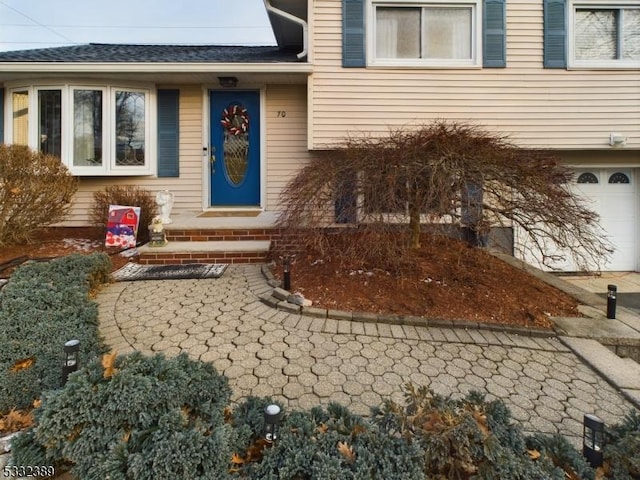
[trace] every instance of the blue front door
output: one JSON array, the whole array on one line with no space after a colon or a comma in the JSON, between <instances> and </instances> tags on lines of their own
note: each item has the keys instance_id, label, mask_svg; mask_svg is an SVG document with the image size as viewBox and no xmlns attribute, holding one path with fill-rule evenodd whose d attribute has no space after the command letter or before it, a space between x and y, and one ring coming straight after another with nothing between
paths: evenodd
<instances>
[{"instance_id":1,"label":"blue front door","mask_svg":"<svg viewBox=\"0 0 640 480\"><path fill-rule=\"evenodd\" d=\"M211 191L210 201L212 206L260 206L260 130L259 91L233 91L210 91L210 99L211 149L210 153Z\"/></svg>"}]
</instances>

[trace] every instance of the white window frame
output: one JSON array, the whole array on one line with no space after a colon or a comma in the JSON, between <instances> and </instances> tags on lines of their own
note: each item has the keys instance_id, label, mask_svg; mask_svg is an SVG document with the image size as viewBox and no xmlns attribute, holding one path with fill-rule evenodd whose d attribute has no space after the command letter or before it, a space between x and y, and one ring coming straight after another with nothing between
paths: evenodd
<instances>
[{"instance_id":1,"label":"white window frame","mask_svg":"<svg viewBox=\"0 0 640 480\"><path fill-rule=\"evenodd\" d=\"M482 0L383 0L368 0L366 16L367 66L376 67L405 68L436 68L440 69L447 68L482 68ZM424 58L412 59L408 58L398 59L382 59L376 58L376 7L407 7L411 8L432 7L471 8L471 59L428 59Z\"/></svg>"},{"instance_id":2,"label":"white window frame","mask_svg":"<svg viewBox=\"0 0 640 480\"><path fill-rule=\"evenodd\" d=\"M152 105L155 104L155 94L153 103L150 89L134 88L126 86L111 86L108 93L109 111L108 119L110 135L107 140L108 144L110 167L111 171L125 171L134 175L139 174L143 174L148 171L151 158L150 155L150 150L152 146L151 115ZM118 166L116 163L116 117L115 112L116 92L122 92L143 93L145 97L145 110L144 114L145 122L145 166ZM152 142L155 144L155 135Z\"/></svg>"},{"instance_id":3,"label":"white window frame","mask_svg":"<svg viewBox=\"0 0 640 480\"><path fill-rule=\"evenodd\" d=\"M5 85L5 143L13 143L12 92L27 91L29 96L28 129L28 146L36 151L40 149L38 134L39 123L38 90L61 90L62 94L62 138L61 151L62 161L73 175L80 176L138 176L155 175L157 171L157 163L156 146L157 142L156 119L156 91L152 85L73 83L18 83ZM127 91L145 93L145 166L116 166L115 111L115 91ZM102 133L102 164L94 166L73 166L73 114L74 110L73 95L74 90L99 90L103 92Z\"/></svg>"},{"instance_id":4,"label":"white window frame","mask_svg":"<svg viewBox=\"0 0 640 480\"><path fill-rule=\"evenodd\" d=\"M613 10L619 9L640 8L637 1L627 0L621 0L613 2L608 2L604 0L569 0L567 10L567 36L568 68L579 69L636 69L640 68L640 61L636 60L627 60L623 59L607 60L598 59L590 60L577 60L575 53L576 48L575 35L575 26L576 10L584 8L589 9L597 9L599 8Z\"/></svg>"},{"instance_id":5,"label":"white window frame","mask_svg":"<svg viewBox=\"0 0 640 480\"><path fill-rule=\"evenodd\" d=\"M109 160L108 139L110 138L108 120L108 112L107 104L109 100L107 87L94 85L73 85L69 87L68 102L70 115L75 115L74 92L77 90L84 90L101 91L103 96L102 123L103 134L102 137L102 161L101 165L89 166L74 165L74 119L69 117L67 132L68 155L64 158L66 159L65 163L72 172L76 175L82 176L101 175L109 175Z\"/></svg>"}]
</instances>

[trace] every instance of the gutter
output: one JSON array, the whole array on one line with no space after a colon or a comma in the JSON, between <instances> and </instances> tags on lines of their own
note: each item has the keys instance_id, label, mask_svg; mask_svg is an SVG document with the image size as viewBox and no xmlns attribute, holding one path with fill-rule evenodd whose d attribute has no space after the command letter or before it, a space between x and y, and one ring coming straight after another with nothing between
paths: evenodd
<instances>
[{"instance_id":1,"label":"gutter","mask_svg":"<svg viewBox=\"0 0 640 480\"><path fill-rule=\"evenodd\" d=\"M275 7L270 4L270 0L264 0L264 4L267 11L293 22L301 26L303 34L303 50L297 54L297 58L300 60L307 56L308 50L308 25L306 21L291 14Z\"/></svg>"},{"instance_id":2,"label":"gutter","mask_svg":"<svg viewBox=\"0 0 640 480\"><path fill-rule=\"evenodd\" d=\"M117 63L111 62L0 62L0 77L6 73L80 73L200 73L223 72L248 73L312 73L312 65L289 62L291 63L179 63L121 62Z\"/></svg>"}]
</instances>

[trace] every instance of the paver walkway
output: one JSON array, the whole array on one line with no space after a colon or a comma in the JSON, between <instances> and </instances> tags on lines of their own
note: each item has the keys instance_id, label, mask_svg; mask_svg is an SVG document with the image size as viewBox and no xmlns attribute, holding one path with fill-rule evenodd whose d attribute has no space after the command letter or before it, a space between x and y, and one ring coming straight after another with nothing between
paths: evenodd
<instances>
[{"instance_id":1,"label":"paver walkway","mask_svg":"<svg viewBox=\"0 0 640 480\"><path fill-rule=\"evenodd\" d=\"M584 413L595 413L607 423L616 423L634 407L555 338L535 338L486 330L430 328L356 322L308 317L276 310L261 303L257 297L270 289L257 266L230 266L222 278L206 280L172 280L111 284L98 295L101 330L110 346L122 354L135 349L144 352L161 352L170 356L186 351L192 358L212 362L220 372L228 377L236 399L250 394L277 398L290 408L312 406L337 401L364 415L386 398L402 401L401 385L409 381L428 386L437 393L459 395L475 390L486 392L488 399L502 398L526 431L565 434L579 445Z\"/></svg>"}]
</instances>

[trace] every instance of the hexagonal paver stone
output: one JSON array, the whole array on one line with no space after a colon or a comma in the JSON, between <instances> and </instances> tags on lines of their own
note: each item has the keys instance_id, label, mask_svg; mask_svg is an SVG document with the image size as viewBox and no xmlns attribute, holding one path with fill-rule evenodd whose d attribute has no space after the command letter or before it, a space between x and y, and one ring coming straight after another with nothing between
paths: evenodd
<instances>
[{"instance_id":1,"label":"hexagonal paver stone","mask_svg":"<svg viewBox=\"0 0 640 480\"><path fill-rule=\"evenodd\" d=\"M306 387L311 387L317 383L318 381L318 377L314 374L310 372L304 372L297 376L297 382Z\"/></svg>"},{"instance_id":2,"label":"hexagonal paver stone","mask_svg":"<svg viewBox=\"0 0 640 480\"><path fill-rule=\"evenodd\" d=\"M320 376L324 376L327 375L333 371L332 367L326 364L322 363L316 363L311 367L311 371L315 374Z\"/></svg>"},{"instance_id":3,"label":"hexagonal paver stone","mask_svg":"<svg viewBox=\"0 0 640 480\"><path fill-rule=\"evenodd\" d=\"M241 367L237 365L232 365L224 370L224 375L230 379L234 379L243 375L247 373L244 368Z\"/></svg>"},{"instance_id":4,"label":"hexagonal paver stone","mask_svg":"<svg viewBox=\"0 0 640 480\"><path fill-rule=\"evenodd\" d=\"M336 387L330 383L326 381L318 381L313 387L313 392L320 397L328 397L336 391Z\"/></svg>"},{"instance_id":5,"label":"hexagonal paver stone","mask_svg":"<svg viewBox=\"0 0 640 480\"><path fill-rule=\"evenodd\" d=\"M333 371L327 375L326 378L328 382L336 386L340 386L346 382L346 376L338 371Z\"/></svg>"},{"instance_id":6,"label":"hexagonal paver stone","mask_svg":"<svg viewBox=\"0 0 640 480\"><path fill-rule=\"evenodd\" d=\"M361 403L370 407L375 406L379 406L382 402L382 397L377 393L371 390L366 390L358 397Z\"/></svg>"},{"instance_id":7,"label":"hexagonal paver stone","mask_svg":"<svg viewBox=\"0 0 640 480\"><path fill-rule=\"evenodd\" d=\"M384 397L390 395L394 391L394 387L385 382L383 379L377 379L371 387L374 392Z\"/></svg>"},{"instance_id":8,"label":"hexagonal paver stone","mask_svg":"<svg viewBox=\"0 0 640 480\"><path fill-rule=\"evenodd\" d=\"M354 396L363 394L365 390L363 385L356 381L350 380L342 383L342 390L348 395Z\"/></svg>"},{"instance_id":9,"label":"hexagonal paver stone","mask_svg":"<svg viewBox=\"0 0 640 480\"><path fill-rule=\"evenodd\" d=\"M281 388L288 384L289 382L288 377L285 375L281 373L275 373L266 379L268 384L272 387L277 388Z\"/></svg>"},{"instance_id":10,"label":"hexagonal paver stone","mask_svg":"<svg viewBox=\"0 0 640 480\"><path fill-rule=\"evenodd\" d=\"M305 387L300 384L295 382L291 382L283 387L283 395L287 398L291 400L301 398L305 393Z\"/></svg>"},{"instance_id":11,"label":"hexagonal paver stone","mask_svg":"<svg viewBox=\"0 0 640 480\"><path fill-rule=\"evenodd\" d=\"M260 364L256 368L255 367L253 372L255 376L266 379L275 374L275 369L269 365L267 364Z\"/></svg>"},{"instance_id":12,"label":"hexagonal paver stone","mask_svg":"<svg viewBox=\"0 0 640 480\"><path fill-rule=\"evenodd\" d=\"M240 376L235 380L235 384L238 388L242 389L247 390L254 388L258 383L258 378L251 374L245 374Z\"/></svg>"}]
</instances>

